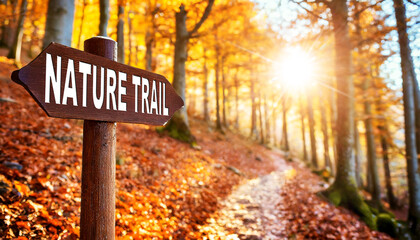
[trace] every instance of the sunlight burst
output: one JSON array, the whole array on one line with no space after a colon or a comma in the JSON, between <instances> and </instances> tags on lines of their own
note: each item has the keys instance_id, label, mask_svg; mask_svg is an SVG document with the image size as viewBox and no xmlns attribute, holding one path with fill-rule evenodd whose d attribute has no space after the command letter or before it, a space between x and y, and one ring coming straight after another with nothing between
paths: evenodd
<instances>
[{"instance_id":1,"label":"sunlight burst","mask_svg":"<svg viewBox=\"0 0 420 240\"><path fill-rule=\"evenodd\" d=\"M314 80L315 63L310 55L299 47L288 47L284 52L279 62L276 62L275 66L273 66L276 74L275 78L279 80L281 84L281 86L285 87L289 90L300 90L306 88L314 83L315 78Z\"/></svg>"}]
</instances>

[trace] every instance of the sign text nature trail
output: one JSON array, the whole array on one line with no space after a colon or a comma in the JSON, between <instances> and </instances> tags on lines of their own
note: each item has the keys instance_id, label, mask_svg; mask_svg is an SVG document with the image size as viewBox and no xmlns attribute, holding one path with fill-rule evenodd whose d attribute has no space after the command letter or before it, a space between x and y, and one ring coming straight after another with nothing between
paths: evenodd
<instances>
[{"instance_id":1,"label":"sign text nature trail","mask_svg":"<svg viewBox=\"0 0 420 240\"><path fill-rule=\"evenodd\" d=\"M176 93L167 79L161 75L132 67L92 54L55 43L51 43L39 56L26 66L12 73L12 80L24 86L37 102L50 117L69 118L103 121L138 123L154 125L162 125L168 121L175 112L184 105L183 101Z\"/></svg>"}]
</instances>

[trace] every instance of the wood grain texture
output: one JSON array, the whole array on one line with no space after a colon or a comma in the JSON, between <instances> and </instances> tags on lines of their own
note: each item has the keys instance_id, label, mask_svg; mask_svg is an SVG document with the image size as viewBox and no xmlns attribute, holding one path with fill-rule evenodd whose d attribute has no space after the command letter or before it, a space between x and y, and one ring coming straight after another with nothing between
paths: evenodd
<instances>
[{"instance_id":1,"label":"wood grain texture","mask_svg":"<svg viewBox=\"0 0 420 240\"><path fill-rule=\"evenodd\" d=\"M115 170L116 136L116 123L86 120L84 121L83 136L82 179L82 192L80 229L80 239L84 240L105 239L115 239ZM111 59L116 59L116 42L110 39L100 38L92 38L85 41L85 50Z\"/></svg>"},{"instance_id":2,"label":"wood grain texture","mask_svg":"<svg viewBox=\"0 0 420 240\"><path fill-rule=\"evenodd\" d=\"M180 96L176 93L172 86L164 76L126 65L116 62L110 59L99 56L99 53L107 56L113 53L113 49L109 49L97 42L86 42L88 48L91 44L92 53L71 48L56 43L52 43L42 52L33 61L23 68L12 73L12 80L24 86L40 106L50 117L118 122L139 123L151 125L162 125L166 123L176 111L182 107L184 103ZM79 62L82 62L97 66L97 87L96 92L100 93L100 68L109 69L115 71L118 77L118 72L122 72L127 74L127 80L122 82L122 86L126 88L126 94L122 96L121 100L127 104L127 111L122 111L110 109L106 109L105 99L100 109L95 108L93 101L93 83L92 74L88 76L87 83L87 103L86 107L82 107L83 89L83 75L79 70ZM50 103L45 103L46 59L47 53L51 54L54 67L54 74L56 74L57 60L57 56L61 56L61 98L63 97L68 61L70 59L74 60L75 80L78 106L73 106L73 100L70 98L67 105L62 104L62 99L60 99L60 104L56 104L54 96L51 91ZM165 104L168 108L169 112L168 117L162 114L158 114L154 111L150 113L135 112L135 91L136 87L132 82L133 75L148 79L150 84L155 81L157 85L161 84L165 84ZM152 94L148 94L148 100L149 104L152 100ZM139 95L137 99L138 104L142 103ZM118 86L114 94L118 96ZM104 93L106 96L106 83ZM136 89L142 90L141 86Z\"/></svg>"}]
</instances>

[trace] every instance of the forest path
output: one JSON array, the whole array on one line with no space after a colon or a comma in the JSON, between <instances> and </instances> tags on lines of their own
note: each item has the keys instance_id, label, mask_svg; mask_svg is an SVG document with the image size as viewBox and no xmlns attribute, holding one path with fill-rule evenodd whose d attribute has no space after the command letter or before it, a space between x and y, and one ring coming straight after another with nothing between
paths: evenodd
<instances>
[{"instance_id":1,"label":"forest path","mask_svg":"<svg viewBox=\"0 0 420 240\"><path fill-rule=\"evenodd\" d=\"M212 229L217 231L219 237L222 236L227 239L245 239L249 240L260 239L274 239L285 238L285 225L281 223L281 210L277 207L283 200L280 194L282 188L288 179L294 175L294 168L287 164L285 160L281 158L276 154L271 154L277 170L265 175L246 181L240 185L225 199L221 203L222 208L215 214L215 217L208 220L209 224L203 227L207 230Z\"/></svg>"}]
</instances>

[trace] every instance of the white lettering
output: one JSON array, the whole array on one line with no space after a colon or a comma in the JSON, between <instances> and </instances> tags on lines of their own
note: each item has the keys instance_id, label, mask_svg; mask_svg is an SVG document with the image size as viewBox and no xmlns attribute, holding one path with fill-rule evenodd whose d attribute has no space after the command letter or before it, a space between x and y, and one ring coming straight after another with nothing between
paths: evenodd
<instances>
[{"instance_id":1,"label":"white lettering","mask_svg":"<svg viewBox=\"0 0 420 240\"><path fill-rule=\"evenodd\" d=\"M154 108L157 115L158 113L157 95L156 88L156 81L152 81L152 91L151 102L150 113L153 114L153 110Z\"/></svg>"},{"instance_id":2,"label":"white lettering","mask_svg":"<svg viewBox=\"0 0 420 240\"><path fill-rule=\"evenodd\" d=\"M107 69L107 84L106 105L106 109L110 109L110 101L112 101L112 104L113 110L117 110L115 93L116 87L116 75L115 71L111 69ZM111 79L113 79L113 83L111 86Z\"/></svg>"},{"instance_id":3,"label":"white lettering","mask_svg":"<svg viewBox=\"0 0 420 240\"><path fill-rule=\"evenodd\" d=\"M99 109L102 107L104 96L104 69L105 68L101 67L101 78L100 85L101 83L100 90L100 96L98 99L97 94L97 66L93 65L93 85L92 89L93 95L93 100L95 108Z\"/></svg>"},{"instance_id":4,"label":"white lettering","mask_svg":"<svg viewBox=\"0 0 420 240\"><path fill-rule=\"evenodd\" d=\"M145 105L147 109L146 113L150 114L149 107L148 97L149 95L149 83L148 79L144 78L143 77L142 86L142 113L145 113Z\"/></svg>"},{"instance_id":5,"label":"white lettering","mask_svg":"<svg viewBox=\"0 0 420 240\"><path fill-rule=\"evenodd\" d=\"M118 110L123 111L127 111L126 108L126 103L124 102L122 102L122 95L126 95L126 88L121 85L121 82L127 80L126 77L126 73L120 72L118 74Z\"/></svg>"},{"instance_id":6,"label":"white lettering","mask_svg":"<svg viewBox=\"0 0 420 240\"><path fill-rule=\"evenodd\" d=\"M137 86L135 86L135 112L138 112L138 88L140 85L141 84L140 77L138 76L133 75L132 78L132 83Z\"/></svg>"},{"instance_id":7,"label":"white lettering","mask_svg":"<svg viewBox=\"0 0 420 240\"><path fill-rule=\"evenodd\" d=\"M66 76L64 89L63 94L63 99L62 103L63 105L67 105L67 100L68 98L72 98L73 100L73 104L74 106L78 106L77 101L77 96L76 87L75 78L74 61L71 59L68 60L67 71ZM71 88L70 85L70 80L71 82Z\"/></svg>"},{"instance_id":8,"label":"white lettering","mask_svg":"<svg viewBox=\"0 0 420 240\"><path fill-rule=\"evenodd\" d=\"M83 91L82 106L85 107L86 107L87 103L87 75L90 75L91 73L92 68L90 64L82 62L79 62L79 73L80 71L83 75Z\"/></svg>"},{"instance_id":9,"label":"white lettering","mask_svg":"<svg viewBox=\"0 0 420 240\"><path fill-rule=\"evenodd\" d=\"M166 106L166 101L165 92L166 94L165 87L165 83L163 83L163 92L162 90L163 94L163 115L168 116L169 116L169 112L167 107Z\"/></svg>"},{"instance_id":10,"label":"white lettering","mask_svg":"<svg viewBox=\"0 0 420 240\"><path fill-rule=\"evenodd\" d=\"M47 53L46 56L46 65L45 86L45 101L46 103L50 103L50 87L52 82L53 91L56 104L60 104L61 79L61 57L57 55L57 72L55 76L54 73L54 68L52 60L51 54Z\"/></svg>"}]
</instances>

